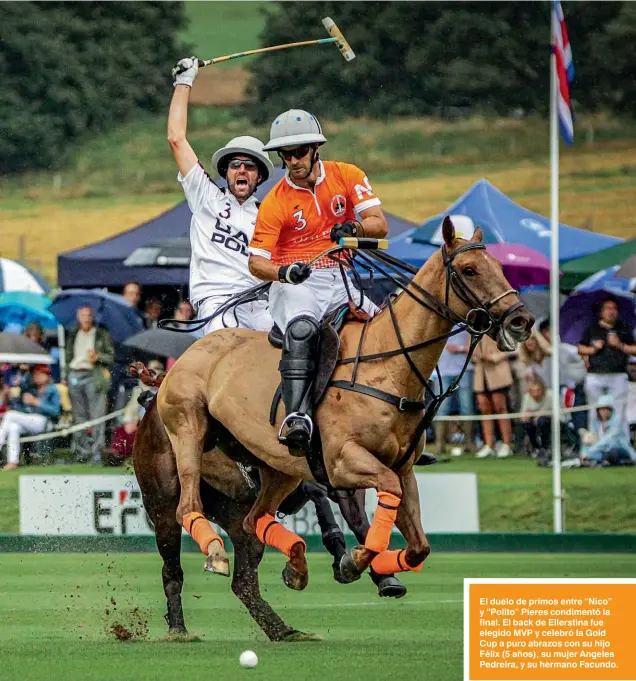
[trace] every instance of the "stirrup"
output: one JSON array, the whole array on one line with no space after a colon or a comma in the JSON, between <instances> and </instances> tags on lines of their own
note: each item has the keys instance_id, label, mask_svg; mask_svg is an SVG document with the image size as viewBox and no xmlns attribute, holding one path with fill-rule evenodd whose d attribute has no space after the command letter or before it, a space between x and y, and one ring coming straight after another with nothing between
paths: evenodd
<instances>
[{"instance_id":1,"label":"stirrup","mask_svg":"<svg viewBox=\"0 0 636 681\"><path fill-rule=\"evenodd\" d=\"M282 423L278 433L278 440L283 444L287 444L287 437L282 435L283 430L287 426L289 421L296 420L304 421L307 425L309 431L308 442L311 442L313 435L313 422L309 415L298 412L292 412L286 416Z\"/></svg>"}]
</instances>

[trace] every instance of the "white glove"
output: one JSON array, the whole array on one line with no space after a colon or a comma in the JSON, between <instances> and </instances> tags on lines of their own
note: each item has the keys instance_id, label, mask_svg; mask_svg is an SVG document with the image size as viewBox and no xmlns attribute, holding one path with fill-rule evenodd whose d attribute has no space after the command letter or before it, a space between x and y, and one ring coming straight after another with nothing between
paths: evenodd
<instances>
[{"instance_id":1,"label":"white glove","mask_svg":"<svg viewBox=\"0 0 636 681\"><path fill-rule=\"evenodd\" d=\"M193 57L181 59L178 63L172 70L172 74L174 78L174 86L180 84L192 87L194 79L196 78L199 69L198 60L194 55Z\"/></svg>"}]
</instances>

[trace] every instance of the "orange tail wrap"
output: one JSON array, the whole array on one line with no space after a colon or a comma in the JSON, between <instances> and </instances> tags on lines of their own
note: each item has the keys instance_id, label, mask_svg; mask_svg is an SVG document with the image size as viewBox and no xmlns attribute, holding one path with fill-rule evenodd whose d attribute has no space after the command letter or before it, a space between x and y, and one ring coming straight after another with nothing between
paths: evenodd
<instances>
[{"instance_id":1,"label":"orange tail wrap","mask_svg":"<svg viewBox=\"0 0 636 681\"><path fill-rule=\"evenodd\" d=\"M406 561L406 549L398 550L384 551L376 556L371 563L371 566L376 573L385 575L408 571L419 572L423 566L423 562L415 567L411 567Z\"/></svg>"},{"instance_id":2,"label":"orange tail wrap","mask_svg":"<svg viewBox=\"0 0 636 681\"><path fill-rule=\"evenodd\" d=\"M306 543L302 538L286 528L280 523L270 514L266 514L258 519L256 525L256 532L257 536L262 543L276 548L288 557L290 557L291 551L296 544L301 543L306 549Z\"/></svg>"},{"instance_id":3,"label":"orange tail wrap","mask_svg":"<svg viewBox=\"0 0 636 681\"><path fill-rule=\"evenodd\" d=\"M387 492L377 491L378 504L373 521L368 532L364 545L368 549L374 552L379 553L387 550L389 545L392 529L396 519L398 509L401 499L391 493Z\"/></svg>"},{"instance_id":4,"label":"orange tail wrap","mask_svg":"<svg viewBox=\"0 0 636 681\"><path fill-rule=\"evenodd\" d=\"M223 540L214 530L210 525L208 521L202 513L195 512L184 515L182 524L185 529L199 545L203 554L207 556L209 544L213 541L218 540L224 548Z\"/></svg>"}]
</instances>

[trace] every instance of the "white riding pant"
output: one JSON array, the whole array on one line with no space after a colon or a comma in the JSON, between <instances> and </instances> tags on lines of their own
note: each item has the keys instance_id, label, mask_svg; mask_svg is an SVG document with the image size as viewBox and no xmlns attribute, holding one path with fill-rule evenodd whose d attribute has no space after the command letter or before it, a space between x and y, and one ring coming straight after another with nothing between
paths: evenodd
<instances>
[{"instance_id":1,"label":"white riding pant","mask_svg":"<svg viewBox=\"0 0 636 681\"><path fill-rule=\"evenodd\" d=\"M271 330L273 323L266 301L261 300L242 304L219 315L207 323L205 327L195 334L199 337L224 328L243 328L261 331L267 331ZM213 296L205 299L197 306L197 318L201 319L214 313L220 306L228 301L231 296Z\"/></svg>"},{"instance_id":2,"label":"white riding pant","mask_svg":"<svg viewBox=\"0 0 636 681\"><path fill-rule=\"evenodd\" d=\"M20 446L19 442L21 434L39 434L46 431L49 419L45 415L28 413L11 410L5 413L0 424L0 449L7 442L7 463L19 464L19 458Z\"/></svg>"},{"instance_id":3,"label":"white riding pant","mask_svg":"<svg viewBox=\"0 0 636 681\"><path fill-rule=\"evenodd\" d=\"M301 316L308 316L319 322L328 314L347 302L348 296L339 267L312 270L310 277L301 284L295 285L286 283L274 282L270 288L269 305L271 316L283 333L294 318ZM362 307L364 311L373 316L378 312L379 308L365 295ZM349 286L355 305L359 304L361 294L350 281Z\"/></svg>"}]
</instances>

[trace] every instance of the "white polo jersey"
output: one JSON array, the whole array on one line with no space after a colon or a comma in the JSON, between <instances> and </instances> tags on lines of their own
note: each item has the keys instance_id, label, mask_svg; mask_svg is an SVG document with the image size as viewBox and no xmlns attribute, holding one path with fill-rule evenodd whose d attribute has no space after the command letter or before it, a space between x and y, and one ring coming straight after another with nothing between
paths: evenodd
<instances>
[{"instance_id":1,"label":"white polo jersey","mask_svg":"<svg viewBox=\"0 0 636 681\"><path fill-rule=\"evenodd\" d=\"M241 205L230 191L216 185L198 162L184 178L179 172L178 179L182 186L192 214L190 232L191 251L190 274L190 301L195 304L208 297L234 294L263 282L249 273L248 262L249 258L248 245L254 231L259 204L254 194Z\"/></svg>"}]
</instances>

